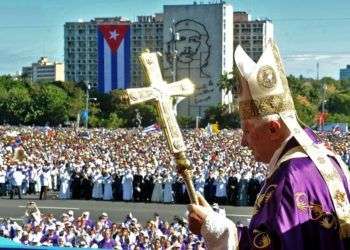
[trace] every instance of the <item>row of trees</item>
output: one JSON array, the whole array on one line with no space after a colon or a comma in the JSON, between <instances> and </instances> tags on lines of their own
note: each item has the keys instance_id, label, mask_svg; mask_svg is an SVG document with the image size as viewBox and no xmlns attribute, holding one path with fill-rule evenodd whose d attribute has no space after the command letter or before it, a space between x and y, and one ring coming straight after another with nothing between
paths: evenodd
<instances>
[{"instance_id":1,"label":"row of trees","mask_svg":"<svg viewBox=\"0 0 350 250\"><path fill-rule=\"evenodd\" d=\"M85 86L71 82L31 83L22 78L16 79L10 76L0 76L0 123L31 125L49 125L54 126L68 124L77 120L77 116L85 107ZM317 113L321 112L322 101L326 99L325 108L329 115L327 121L334 122L350 122L350 81L338 81L328 77L318 80L289 76L288 79L298 113L301 119L309 125L314 125ZM120 90L115 90L108 94L104 94L93 91L89 94L97 100L91 101L89 107L89 126L113 128L122 127L134 127L139 125L140 120L136 119L136 113L142 117L140 126L147 126L156 122L156 116L155 109L152 105L144 104L133 106L127 106L120 102ZM201 120L202 127L210 123L218 122L221 128L234 128L239 127L239 116L237 110L233 107L219 105L215 107L208 108ZM237 80L235 72L222 76L218 84L219 88L226 90L235 90ZM177 117L181 127L195 127L195 120L188 117Z\"/></svg>"},{"instance_id":2,"label":"row of trees","mask_svg":"<svg viewBox=\"0 0 350 250\"><path fill-rule=\"evenodd\" d=\"M9 76L0 76L0 123L5 123L13 125L48 125L52 126L67 125L77 121L77 117L85 109L86 93L85 85L76 84L72 82L30 83L23 79L15 79ZM116 90L108 94L101 94L97 92L92 92L91 95L96 98L96 101L91 101L89 107L89 127L104 127L111 128L136 126L138 121L135 120L136 112L140 112L141 116L143 117L141 125L146 126L156 121L155 109L150 105L145 105L127 106L122 104L119 99L120 91Z\"/></svg>"}]
</instances>

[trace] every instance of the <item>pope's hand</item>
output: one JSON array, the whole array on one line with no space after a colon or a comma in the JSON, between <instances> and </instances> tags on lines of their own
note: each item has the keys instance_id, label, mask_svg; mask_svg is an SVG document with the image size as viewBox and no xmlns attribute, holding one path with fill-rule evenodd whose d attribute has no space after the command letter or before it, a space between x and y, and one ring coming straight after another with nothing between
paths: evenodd
<instances>
[{"instance_id":1,"label":"pope's hand","mask_svg":"<svg viewBox=\"0 0 350 250\"><path fill-rule=\"evenodd\" d=\"M196 234L200 234L201 232L201 228L207 216L213 211L211 207L205 199L201 194L197 193L198 200L200 205L196 205L192 204L188 205L188 209L189 213L188 218L189 228L192 233Z\"/></svg>"}]
</instances>

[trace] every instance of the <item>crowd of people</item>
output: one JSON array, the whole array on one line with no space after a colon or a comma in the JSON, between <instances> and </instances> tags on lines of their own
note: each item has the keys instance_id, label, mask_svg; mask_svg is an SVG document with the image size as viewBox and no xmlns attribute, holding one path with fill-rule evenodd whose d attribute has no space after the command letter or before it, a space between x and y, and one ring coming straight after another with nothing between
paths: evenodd
<instances>
[{"instance_id":1,"label":"crowd of people","mask_svg":"<svg viewBox=\"0 0 350 250\"><path fill-rule=\"evenodd\" d=\"M89 212L85 211L81 215L75 216L74 211L70 210L62 214L60 218L56 218L51 214L42 214L35 204L29 201L23 223L19 223L15 222L10 219L5 219L0 222L0 236L12 239L15 242L33 246L50 246L69 247L92 248L103 248L127 250L190 249L200 250L201 249L206 249L202 237L192 234L188 231L186 219L175 217L172 223L162 220L156 212L153 217L145 225L141 225L137 219L131 213L127 215L123 223L118 224L112 222L107 213L103 212L96 221L92 219Z\"/></svg>"},{"instance_id":2,"label":"crowd of people","mask_svg":"<svg viewBox=\"0 0 350 250\"><path fill-rule=\"evenodd\" d=\"M72 128L63 128L15 127L5 126L0 128L0 195L9 195L12 199L16 193L20 199L22 194L38 194L41 199L46 199L48 190L56 190L60 199L95 199L129 201L176 203L189 203L184 183L176 174L175 163L167 147L165 138L161 132L143 134L141 129L119 129L115 130L97 129L81 132ZM244 206L253 205L267 172L267 166L261 163L255 162L249 150L240 145L242 130L223 130L217 134L209 134L204 130L187 130L183 132L188 155L194 170L193 179L196 190L201 193L211 203L216 202L220 204ZM319 133L326 144L340 154L346 163L350 165L350 136L346 134Z\"/></svg>"}]
</instances>

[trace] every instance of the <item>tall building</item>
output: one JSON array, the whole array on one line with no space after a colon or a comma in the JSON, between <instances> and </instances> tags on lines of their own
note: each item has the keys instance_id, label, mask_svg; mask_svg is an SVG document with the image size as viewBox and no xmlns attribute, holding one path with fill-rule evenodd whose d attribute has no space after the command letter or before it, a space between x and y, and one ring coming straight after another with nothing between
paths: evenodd
<instances>
[{"instance_id":1,"label":"tall building","mask_svg":"<svg viewBox=\"0 0 350 250\"><path fill-rule=\"evenodd\" d=\"M350 65L347 65L346 68L342 69L340 69L340 80L346 80L350 79Z\"/></svg>"},{"instance_id":2,"label":"tall building","mask_svg":"<svg viewBox=\"0 0 350 250\"><path fill-rule=\"evenodd\" d=\"M65 72L66 80L78 82L88 82L94 87L98 87L98 33L97 26L103 24L114 24L125 23L127 19L120 17L114 18L97 18L88 22L66 22L64 28L65 53L64 55L66 67ZM132 23L131 28L131 42L130 46L131 54L131 73L131 87L143 86L145 82L142 69L138 61L138 57L143 50L147 48L153 51L163 52L163 14L156 14L152 16L138 16L137 21Z\"/></svg>"},{"instance_id":3,"label":"tall building","mask_svg":"<svg viewBox=\"0 0 350 250\"><path fill-rule=\"evenodd\" d=\"M182 101L178 106L177 111L180 116L202 116L207 108L218 104L222 104L228 101L224 91L220 90L217 85L221 75L226 72L231 72L233 65L233 6L222 1L219 3L205 4L181 5L168 5L164 6L164 27L163 31L164 43L164 75L169 82L182 79L187 77L191 79L195 85L196 90L194 95Z\"/></svg>"},{"instance_id":4,"label":"tall building","mask_svg":"<svg viewBox=\"0 0 350 250\"><path fill-rule=\"evenodd\" d=\"M64 26L64 51L65 73L65 77L67 81L84 82L89 83L92 87L97 87L98 81L98 60L97 49L98 51L97 42L97 25L103 23L116 23L128 21L128 20L122 17L116 17L112 18L96 18L88 22L67 22Z\"/></svg>"},{"instance_id":5,"label":"tall building","mask_svg":"<svg viewBox=\"0 0 350 250\"><path fill-rule=\"evenodd\" d=\"M136 87L143 86L145 82L145 79L142 68L138 60L139 55L143 50L147 48L151 51L163 52L163 14L159 13L151 16L138 16L137 21L132 24L131 34L132 62L131 66L132 70L131 82L132 87Z\"/></svg>"},{"instance_id":6,"label":"tall building","mask_svg":"<svg viewBox=\"0 0 350 250\"><path fill-rule=\"evenodd\" d=\"M64 67L63 63L53 62L49 62L47 57L42 57L37 61L39 62L34 63L33 62L31 66L23 67L22 70L22 76L23 76L29 79L34 82L45 81L63 81L65 80L64 75Z\"/></svg>"},{"instance_id":7,"label":"tall building","mask_svg":"<svg viewBox=\"0 0 350 250\"><path fill-rule=\"evenodd\" d=\"M239 43L246 52L254 61L258 60L263 52L263 50L269 39L273 39L273 25L271 20L251 20L250 16L245 12L234 12L233 16L234 24L234 49Z\"/></svg>"}]
</instances>

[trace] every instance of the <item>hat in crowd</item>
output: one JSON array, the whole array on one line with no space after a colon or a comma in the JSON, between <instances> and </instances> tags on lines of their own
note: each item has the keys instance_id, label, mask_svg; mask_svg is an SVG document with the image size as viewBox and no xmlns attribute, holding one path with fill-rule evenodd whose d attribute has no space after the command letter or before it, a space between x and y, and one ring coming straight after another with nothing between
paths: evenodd
<instances>
[{"instance_id":1,"label":"hat in crowd","mask_svg":"<svg viewBox=\"0 0 350 250\"><path fill-rule=\"evenodd\" d=\"M108 217L108 214L105 212L104 211L101 215L101 216Z\"/></svg>"},{"instance_id":2,"label":"hat in crowd","mask_svg":"<svg viewBox=\"0 0 350 250\"><path fill-rule=\"evenodd\" d=\"M155 226L156 225L155 221L151 220L150 220L147 222Z\"/></svg>"},{"instance_id":3,"label":"hat in crowd","mask_svg":"<svg viewBox=\"0 0 350 250\"><path fill-rule=\"evenodd\" d=\"M55 230L56 228L54 224L50 225L47 227L47 230Z\"/></svg>"},{"instance_id":4,"label":"hat in crowd","mask_svg":"<svg viewBox=\"0 0 350 250\"><path fill-rule=\"evenodd\" d=\"M69 210L68 213L69 216L74 216L74 212L71 210Z\"/></svg>"},{"instance_id":5,"label":"hat in crowd","mask_svg":"<svg viewBox=\"0 0 350 250\"><path fill-rule=\"evenodd\" d=\"M214 210L218 210L219 208L219 207L218 203L213 203L212 207Z\"/></svg>"},{"instance_id":6,"label":"hat in crowd","mask_svg":"<svg viewBox=\"0 0 350 250\"><path fill-rule=\"evenodd\" d=\"M64 243L64 246L67 247L72 247L72 243L68 241Z\"/></svg>"},{"instance_id":7,"label":"hat in crowd","mask_svg":"<svg viewBox=\"0 0 350 250\"><path fill-rule=\"evenodd\" d=\"M181 245L177 240L172 246L172 248L181 248L182 247L182 243Z\"/></svg>"}]
</instances>

